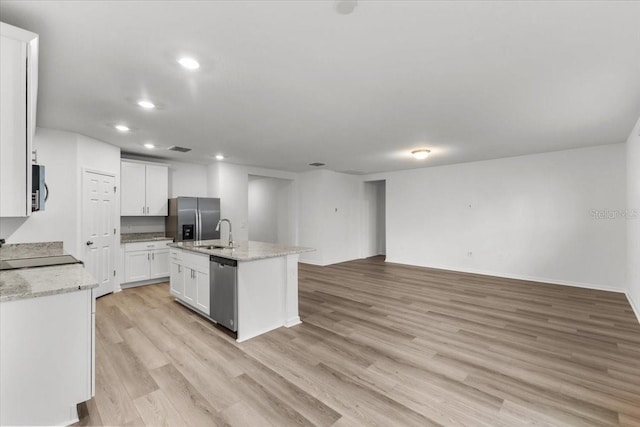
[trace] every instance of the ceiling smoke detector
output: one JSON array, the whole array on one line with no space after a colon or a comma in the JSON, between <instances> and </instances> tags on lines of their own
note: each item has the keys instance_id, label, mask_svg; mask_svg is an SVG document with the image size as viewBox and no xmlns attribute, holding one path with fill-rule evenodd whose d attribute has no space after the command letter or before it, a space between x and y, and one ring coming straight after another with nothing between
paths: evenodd
<instances>
[{"instance_id":1,"label":"ceiling smoke detector","mask_svg":"<svg viewBox=\"0 0 640 427\"><path fill-rule=\"evenodd\" d=\"M191 150L192 149L183 147L175 146L170 146L168 149L168 150L185 153L191 151Z\"/></svg>"},{"instance_id":2,"label":"ceiling smoke detector","mask_svg":"<svg viewBox=\"0 0 640 427\"><path fill-rule=\"evenodd\" d=\"M335 3L335 9L339 14L346 15L351 14L355 9L357 5L357 0L336 0Z\"/></svg>"}]
</instances>

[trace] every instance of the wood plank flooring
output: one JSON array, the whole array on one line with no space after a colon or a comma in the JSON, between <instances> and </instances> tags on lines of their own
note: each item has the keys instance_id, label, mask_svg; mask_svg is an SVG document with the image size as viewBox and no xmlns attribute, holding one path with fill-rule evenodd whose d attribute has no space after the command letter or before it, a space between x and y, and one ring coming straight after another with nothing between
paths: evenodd
<instances>
[{"instance_id":1,"label":"wood plank flooring","mask_svg":"<svg viewBox=\"0 0 640 427\"><path fill-rule=\"evenodd\" d=\"M280 426L297 425L320 426L429 426L433 425L501 426L538 425L579 426L640 426L640 326L623 294L390 264L377 257L324 267L299 264L301 326L282 328L239 345L212 324L173 301L165 284L133 288L98 299L96 317L97 357L95 398L82 407L80 425L215 426Z\"/></svg>"}]
</instances>

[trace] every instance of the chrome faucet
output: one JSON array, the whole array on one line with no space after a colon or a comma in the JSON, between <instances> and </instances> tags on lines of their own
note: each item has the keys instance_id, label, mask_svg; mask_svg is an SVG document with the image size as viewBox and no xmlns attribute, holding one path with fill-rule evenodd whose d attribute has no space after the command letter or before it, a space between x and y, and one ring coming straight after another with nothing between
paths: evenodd
<instances>
[{"instance_id":1,"label":"chrome faucet","mask_svg":"<svg viewBox=\"0 0 640 427\"><path fill-rule=\"evenodd\" d=\"M229 247L233 247L232 230L232 225L230 220L225 218L219 220L215 229L215 231L219 231L220 229L221 224L223 221L228 223L229 227L229 234L228 243Z\"/></svg>"}]
</instances>

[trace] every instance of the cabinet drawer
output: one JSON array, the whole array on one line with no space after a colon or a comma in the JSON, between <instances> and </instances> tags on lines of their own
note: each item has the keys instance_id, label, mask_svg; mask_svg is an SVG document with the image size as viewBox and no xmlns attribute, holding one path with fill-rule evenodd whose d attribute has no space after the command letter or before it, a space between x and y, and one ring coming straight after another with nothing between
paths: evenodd
<instances>
[{"instance_id":1,"label":"cabinet drawer","mask_svg":"<svg viewBox=\"0 0 640 427\"><path fill-rule=\"evenodd\" d=\"M125 252L139 251L143 250L166 249L168 244L173 242L172 240L160 240L156 241L152 241L129 243L124 243L125 248Z\"/></svg>"},{"instance_id":2,"label":"cabinet drawer","mask_svg":"<svg viewBox=\"0 0 640 427\"><path fill-rule=\"evenodd\" d=\"M182 259L184 264L192 268L202 271L209 271L209 256L204 254L197 254L192 252L186 251L182 251Z\"/></svg>"}]
</instances>

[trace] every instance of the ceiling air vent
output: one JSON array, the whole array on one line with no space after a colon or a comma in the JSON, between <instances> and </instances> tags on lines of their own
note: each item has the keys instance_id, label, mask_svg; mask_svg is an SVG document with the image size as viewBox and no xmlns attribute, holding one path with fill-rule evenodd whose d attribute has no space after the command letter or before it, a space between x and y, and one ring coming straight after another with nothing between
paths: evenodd
<instances>
[{"instance_id":1,"label":"ceiling air vent","mask_svg":"<svg viewBox=\"0 0 640 427\"><path fill-rule=\"evenodd\" d=\"M191 149L189 148L182 147L176 146L172 146L168 148L168 150L185 153L191 151Z\"/></svg>"},{"instance_id":2,"label":"ceiling air vent","mask_svg":"<svg viewBox=\"0 0 640 427\"><path fill-rule=\"evenodd\" d=\"M325 163L317 162L313 162L315 163L310 163L309 166L319 167L321 166L325 166Z\"/></svg>"}]
</instances>

